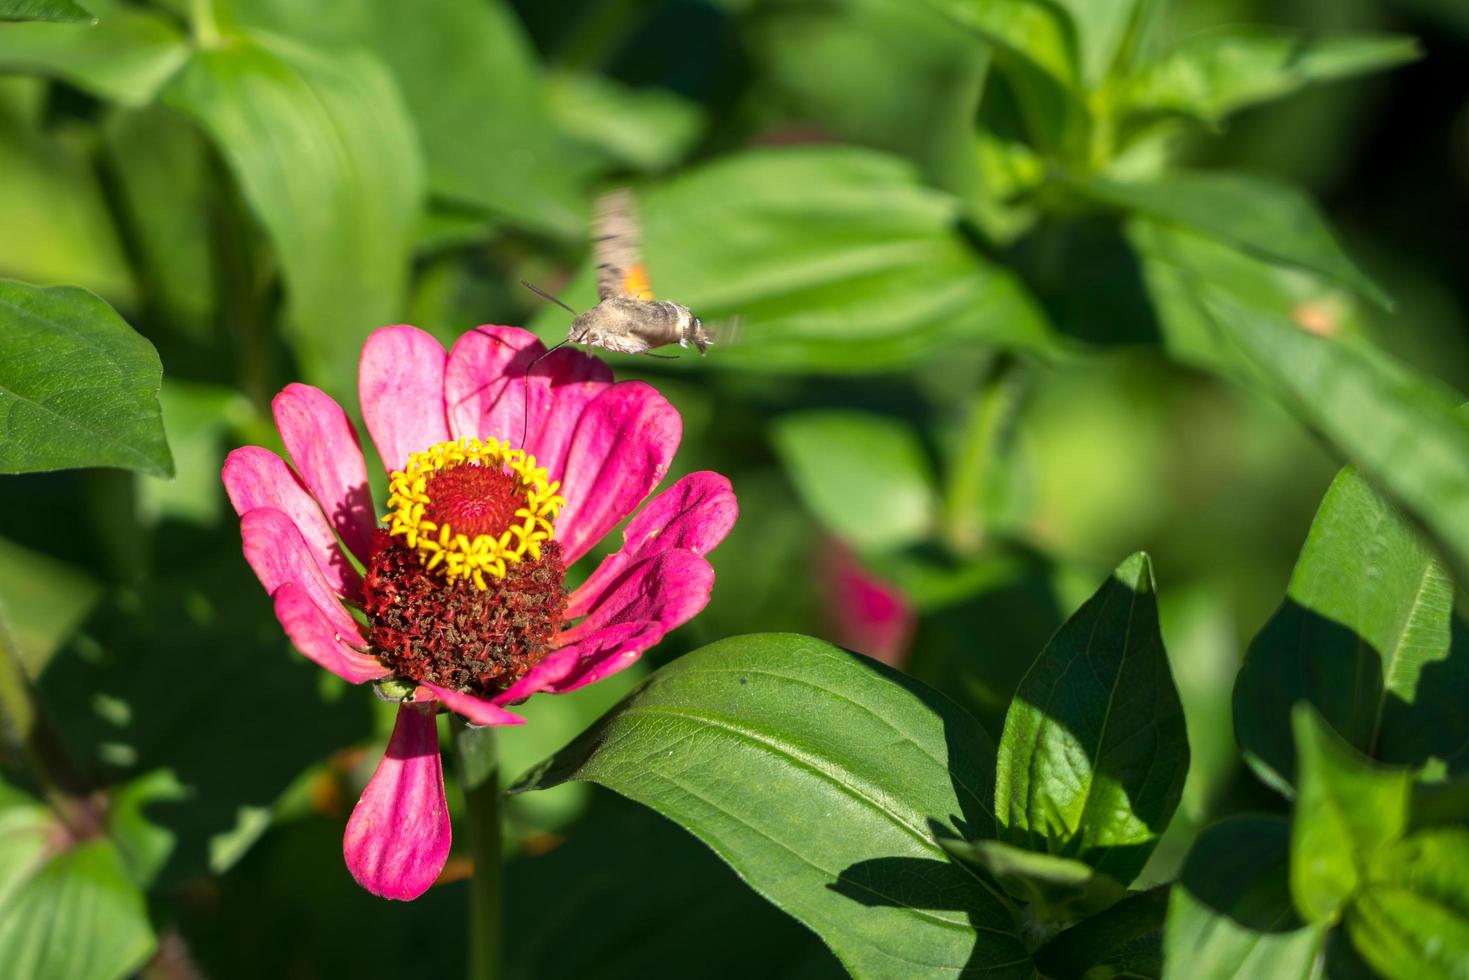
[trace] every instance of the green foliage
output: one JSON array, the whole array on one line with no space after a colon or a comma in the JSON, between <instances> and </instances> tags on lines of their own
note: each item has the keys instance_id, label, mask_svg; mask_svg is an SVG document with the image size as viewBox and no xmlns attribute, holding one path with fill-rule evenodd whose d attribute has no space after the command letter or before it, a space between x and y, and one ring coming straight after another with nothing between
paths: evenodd
<instances>
[{"instance_id":1,"label":"green foliage","mask_svg":"<svg viewBox=\"0 0 1469 980\"><path fill-rule=\"evenodd\" d=\"M102 300L82 289L63 287L45 289L0 279L0 326L7 340L0 350L0 473L31 472L83 466L117 466L155 474L173 474L173 465L157 404L162 371L157 352Z\"/></svg>"},{"instance_id":2,"label":"green foliage","mask_svg":"<svg viewBox=\"0 0 1469 980\"><path fill-rule=\"evenodd\" d=\"M96 23L36 23L0 28L0 66L14 70L39 72L61 78L96 95L127 105L144 105L153 100L164 83L184 62L189 54L183 34L165 17L112 0L100 0L89 5L98 14L46 20L88 20Z\"/></svg>"},{"instance_id":3,"label":"green foliage","mask_svg":"<svg viewBox=\"0 0 1469 980\"><path fill-rule=\"evenodd\" d=\"M70 0L0 0L0 20L80 21L84 21L93 19L88 10Z\"/></svg>"}]
</instances>

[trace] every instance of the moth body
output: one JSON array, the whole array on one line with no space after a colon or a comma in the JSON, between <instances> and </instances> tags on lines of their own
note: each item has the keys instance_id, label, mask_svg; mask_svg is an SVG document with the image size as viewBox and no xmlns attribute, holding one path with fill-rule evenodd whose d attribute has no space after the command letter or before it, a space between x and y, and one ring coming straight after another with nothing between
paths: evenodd
<instances>
[{"instance_id":1,"label":"moth body","mask_svg":"<svg viewBox=\"0 0 1469 980\"><path fill-rule=\"evenodd\" d=\"M711 337L699 318L687 308L674 302L643 299L623 294L614 294L605 298L596 306L576 317L568 331L571 342L624 353L639 354L654 348L676 343L686 348L692 345L703 354L711 342Z\"/></svg>"}]
</instances>

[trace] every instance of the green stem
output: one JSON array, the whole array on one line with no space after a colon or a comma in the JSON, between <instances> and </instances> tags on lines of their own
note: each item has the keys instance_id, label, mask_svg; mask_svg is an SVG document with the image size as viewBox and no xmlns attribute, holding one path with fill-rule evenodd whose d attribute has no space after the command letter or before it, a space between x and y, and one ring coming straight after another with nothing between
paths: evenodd
<instances>
[{"instance_id":1,"label":"green stem","mask_svg":"<svg viewBox=\"0 0 1469 980\"><path fill-rule=\"evenodd\" d=\"M59 734L40 702L38 694L27 672L7 622L0 615L0 737L7 755L24 758L51 808L61 822L77 838L97 836L102 830L102 814L89 784L72 765Z\"/></svg>"},{"instance_id":2,"label":"green stem","mask_svg":"<svg viewBox=\"0 0 1469 980\"><path fill-rule=\"evenodd\" d=\"M985 497L998 454L1008 434L1024 388L1024 368L1014 359L1001 358L993 367L972 398L959 454L950 470L945 493L945 540L956 554L973 555L982 548L985 538Z\"/></svg>"},{"instance_id":3,"label":"green stem","mask_svg":"<svg viewBox=\"0 0 1469 980\"><path fill-rule=\"evenodd\" d=\"M190 21L195 42L201 48L211 48L217 46L221 36L213 0L190 0Z\"/></svg>"},{"instance_id":4,"label":"green stem","mask_svg":"<svg viewBox=\"0 0 1469 980\"><path fill-rule=\"evenodd\" d=\"M502 964L502 832L500 808L501 791L495 729L491 727L475 728L456 718L454 725L454 746L466 805L469 845L473 866L470 888L470 941L469 980L499 980Z\"/></svg>"}]
</instances>

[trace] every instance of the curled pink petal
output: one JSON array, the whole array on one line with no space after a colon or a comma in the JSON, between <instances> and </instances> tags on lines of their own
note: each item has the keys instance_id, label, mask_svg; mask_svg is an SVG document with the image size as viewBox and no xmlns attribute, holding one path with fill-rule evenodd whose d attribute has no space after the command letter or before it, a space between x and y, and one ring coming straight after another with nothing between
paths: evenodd
<instances>
[{"instance_id":1,"label":"curled pink petal","mask_svg":"<svg viewBox=\"0 0 1469 980\"><path fill-rule=\"evenodd\" d=\"M230 500L237 514L242 515L255 508L268 507L284 512L296 526L332 589L339 595L356 600L361 596L362 578L343 553L317 502L283 460L268 450L248 445L232 451L225 461L222 478Z\"/></svg>"},{"instance_id":2,"label":"curled pink petal","mask_svg":"<svg viewBox=\"0 0 1469 980\"><path fill-rule=\"evenodd\" d=\"M344 858L354 878L367 891L387 899L414 900L431 886L443 868L450 849L452 834L446 799L433 705L408 704L401 705L386 753L354 809L346 828L343 844Z\"/></svg>"},{"instance_id":3,"label":"curled pink petal","mask_svg":"<svg viewBox=\"0 0 1469 980\"><path fill-rule=\"evenodd\" d=\"M274 595L280 587L288 583L295 583L324 615L330 628L342 636L357 635L357 623L340 604L301 534L289 516L275 508L261 507L247 512L240 520L244 556L268 593Z\"/></svg>"},{"instance_id":4,"label":"curled pink petal","mask_svg":"<svg viewBox=\"0 0 1469 980\"><path fill-rule=\"evenodd\" d=\"M496 726L519 725L526 723L524 719L505 710L489 700L470 694L459 692L423 682L420 687L428 689L434 696L451 710L463 716L476 725L485 726Z\"/></svg>"},{"instance_id":5,"label":"curled pink petal","mask_svg":"<svg viewBox=\"0 0 1469 980\"><path fill-rule=\"evenodd\" d=\"M624 529L624 547L607 557L590 577L571 596L565 615L570 619L583 615L610 589L614 588L626 571L638 562L666 550L685 549L699 555L706 554L721 542L734 524L738 514L738 505L729 480L720 474L706 471L689 474L652 499Z\"/></svg>"},{"instance_id":6,"label":"curled pink petal","mask_svg":"<svg viewBox=\"0 0 1469 980\"><path fill-rule=\"evenodd\" d=\"M836 643L901 670L907 662L916 618L913 608L897 588L867 572L848 548L838 543L833 545L825 559L826 570L822 578L829 584L826 597L827 615Z\"/></svg>"},{"instance_id":7,"label":"curled pink petal","mask_svg":"<svg viewBox=\"0 0 1469 980\"><path fill-rule=\"evenodd\" d=\"M342 408L327 393L308 385L292 383L273 399L272 408L278 429L297 471L320 505L336 533L359 560L365 562L368 558L375 516L367 481L365 462L355 430Z\"/></svg>"},{"instance_id":8,"label":"curled pink petal","mask_svg":"<svg viewBox=\"0 0 1469 980\"><path fill-rule=\"evenodd\" d=\"M560 635L562 644L577 643L608 626L626 623L652 623L665 633L686 622L704 608L711 593L714 577L713 570L705 559L691 551L678 549L660 553L633 566L617 586L601 599L586 618Z\"/></svg>"},{"instance_id":9,"label":"curled pink petal","mask_svg":"<svg viewBox=\"0 0 1469 980\"><path fill-rule=\"evenodd\" d=\"M638 660L642 652L657 644L666 633L658 623L645 621L612 624L591 632L580 640L555 652L572 659L572 665L557 676L539 678L539 689L559 694L568 692L602 679L630 666ZM532 677L530 672L522 680Z\"/></svg>"},{"instance_id":10,"label":"curled pink petal","mask_svg":"<svg viewBox=\"0 0 1469 980\"><path fill-rule=\"evenodd\" d=\"M524 422L523 384L527 366L545 350L539 339L527 331L513 327L482 325L462 335L450 351L444 373L444 394L449 426L454 438L508 439L517 447Z\"/></svg>"},{"instance_id":11,"label":"curled pink petal","mask_svg":"<svg viewBox=\"0 0 1469 980\"><path fill-rule=\"evenodd\" d=\"M441 345L431 335L413 326L399 325L380 329L370 335L363 349L359 370L359 393L364 419L387 471L403 469L410 454L450 439L444 405L444 376L446 356Z\"/></svg>"},{"instance_id":12,"label":"curled pink petal","mask_svg":"<svg viewBox=\"0 0 1469 980\"><path fill-rule=\"evenodd\" d=\"M566 456L577 425L587 405L612 384L612 371L602 361L576 350L564 347L549 354L533 368L529 377L530 397L526 448L548 472L552 480L562 480L564 473Z\"/></svg>"},{"instance_id":13,"label":"curled pink petal","mask_svg":"<svg viewBox=\"0 0 1469 980\"><path fill-rule=\"evenodd\" d=\"M681 438L681 417L662 395L642 382L631 381L609 385L586 406L578 421L567 456L560 494L569 502L556 520L556 537L562 546L565 564L570 565L639 505L665 475Z\"/></svg>"},{"instance_id":14,"label":"curled pink petal","mask_svg":"<svg viewBox=\"0 0 1469 980\"><path fill-rule=\"evenodd\" d=\"M273 597L276 615L287 635L300 652L318 665L352 683L362 683L386 676L392 672L375 658L353 648L350 643L361 643L361 633L355 629L349 634L341 634L332 624L328 616L296 582L287 582L276 590Z\"/></svg>"}]
</instances>

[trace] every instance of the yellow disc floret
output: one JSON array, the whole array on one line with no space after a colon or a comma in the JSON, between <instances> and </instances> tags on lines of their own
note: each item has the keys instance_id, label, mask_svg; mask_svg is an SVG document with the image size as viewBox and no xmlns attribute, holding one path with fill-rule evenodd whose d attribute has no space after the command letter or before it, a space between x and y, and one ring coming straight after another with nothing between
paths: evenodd
<instances>
[{"instance_id":1,"label":"yellow disc floret","mask_svg":"<svg viewBox=\"0 0 1469 980\"><path fill-rule=\"evenodd\" d=\"M411 454L405 469L390 473L388 533L419 554L424 567L441 570L450 581L470 580L481 590L489 588L489 578L504 579L507 565L540 558L541 544L554 538L553 520L567 502L558 493L560 482L550 482L545 468L537 466L535 457L496 439L465 438L433 445L424 451Z\"/></svg>"}]
</instances>

